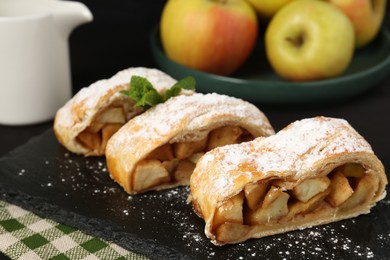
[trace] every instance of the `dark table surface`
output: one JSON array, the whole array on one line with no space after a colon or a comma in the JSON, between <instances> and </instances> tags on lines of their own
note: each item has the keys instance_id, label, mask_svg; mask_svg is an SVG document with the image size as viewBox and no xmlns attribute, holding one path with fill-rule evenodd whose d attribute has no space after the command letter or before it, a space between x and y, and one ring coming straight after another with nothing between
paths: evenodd
<instances>
[{"instance_id":1,"label":"dark table surface","mask_svg":"<svg viewBox=\"0 0 390 260\"><path fill-rule=\"evenodd\" d=\"M148 42L150 31L159 21L162 8L166 1L162 0L147 1L143 0L134 0L130 1L120 0L105 1L101 0L82 0L90 9L94 16L94 21L76 29L69 38L72 70L73 92L75 93L82 87L86 86L99 79L109 77L124 68L135 66L157 67L149 50ZM319 115L344 118L370 143L378 156L386 165L390 165L390 74L382 82L363 94L342 102L322 105L283 106L256 104L268 117L276 130L280 129L295 120ZM23 144L32 137L38 135L51 127L52 121L32 125L22 126L10 126L0 125L0 158L13 149ZM388 13L384 25L388 30L390 27L390 20Z\"/></svg>"},{"instance_id":2,"label":"dark table surface","mask_svg":"<svg viewBox=\"0 0 390 260\"><path fill-rule=\"evenodd\" d=\"M69 39L72 71L73 93L99 79L110 77L118 71L133 66L157 67L149 48L149 36L152 29L159 21L162 9L167 0L134 0L130 1L120 0L112 0L108 2L103 0L80 0L92 11L94 18L93 22L81 26L75 29ZM294 120L320 115L345 118L371 143L376 153L383 159L390 160L390 139L387 135L390 131L389 121L390 103L390 74L386 79L370 90L358 96L340 103L322 105L278 106L255 104L266 113L274 127L278 130ZM51 127L52 121L38 124L25 126L8 126L0 125L0 157L16 147L24 143L32 137ZM390 29L390 14L386 15L384 24L385 28Z\"/></svg>"}]
</instances>

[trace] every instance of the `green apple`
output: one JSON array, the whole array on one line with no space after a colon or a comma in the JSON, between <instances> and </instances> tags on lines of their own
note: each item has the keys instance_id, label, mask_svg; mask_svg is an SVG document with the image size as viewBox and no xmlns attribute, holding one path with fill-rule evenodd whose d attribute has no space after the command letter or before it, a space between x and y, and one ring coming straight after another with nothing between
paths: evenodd
<instances>
[{"instance_id":1,"label":"green apple","mask_svg":"<svg viewBox=\"0 0 390 260\"><path fill-rule=\"evenodd\" d=\"M258 35L258 24L257 15L254 9L248 2L241 0L169 0L164 7L161 18L160 29L163 48L167 56L174 61L180 64L202 71L223 75L229 75L239 68L246 60L254 48Z\"/></svg>"},{"instance_id":2,"label":"green apple","mask_svg":"<svg viewBox=\"0 0 390 260\"><path fill-rule=\"evenodd\" d=\"M357 48L365 46L371 42L375 38L378 33L383 21L385 13L386 7L386 0L327 0L336 6L346 14L350 19L354 27L355 31L355 43Z\"/></svg>"},{"instance_id":3,"label":"green apple","mask_svg":"<svg viewBox=\"0 0 390 260\"><path fill-rule=\"evenodd\" d=\"M251 3L262 18L269 19L282 7L293 0L247 0Z\"/></svg>"},{"instance_id":4,"label":"green apple","mask_svg":"<svg viewBox=\"0 0 390 260\"><path fill-rule=\"evenodd\" d=\"M352 24L346 15L336 7L329 3L321 1L305 0L297 0L288 4L276 13L267 28L265 38L266 51L268 59L276 73L285 79L293 81L301 81L318 80L333 77L339 75L345 71L352 59L354 51L354 30Z\"/></svg>"}]
</instances>

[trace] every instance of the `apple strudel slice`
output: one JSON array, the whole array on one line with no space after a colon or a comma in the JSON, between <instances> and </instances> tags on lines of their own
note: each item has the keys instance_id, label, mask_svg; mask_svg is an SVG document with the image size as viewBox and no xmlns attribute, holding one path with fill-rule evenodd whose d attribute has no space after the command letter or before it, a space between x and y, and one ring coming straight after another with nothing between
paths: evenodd
<instances>
[{"instance_id":1,"label":"apple strudel slice","mask_svg":"<svg viewBox=\"0 0 390 260\"><path fill-rule=\"evenodd\" d=\"M141 67L136 67L120 71L115 75L108 79L100 80L81 90L56 113L54 124L54 131L59 142L70 151L77 154L82 154L86 156L100 156L104 155L105 147L108 140L116 131L130 119L144 111L142 108L134 107L135 101L119 92L128 89L130 80L132 76L139 76L148 80L156 89L161 95L177 82L168 75L156 69L145 68ZM183 94L188 93L192 93L192 91L185 90Z\"/></svg>"},{"instance_id":2,"label":"apple strudel slice","mask_svg":"<svg viewBox=\"0 0 390 260\"><path fill-rule=\"evenodd\" d=\"M387 178L382 164L365 139L361 136L343 119L318 117L294 122L273 136L256 139L250 142L217 148L205 154L198 162L190 181L191 197L194 210L205 222L205 234L214 244L219 245L239 243L252 238L257 238L332 222L368 213L373 206L386 195Z\"/></svg>"},{"instance_id":3,"label":"apple strudel slice","mask_svg":"<svg viewBox=\"0 0 390 260\"><path fill-rule=\"evenodd\" d=\"M189 185L189 179L197 161L205 152L219 146L247 141L259 136L268 136L274 133L273 129L265 115L255 106L243 100L213 93L204 95L199 93L188 96L180 96L174 97L163 103L153 107L144 113L134 118L127 123L116 133L112 137L107 144L106 157L108 170L112 178L117 182L130 194L134 194L152 190L158 190L183 185Z\"/></svg>"}]
</instances>

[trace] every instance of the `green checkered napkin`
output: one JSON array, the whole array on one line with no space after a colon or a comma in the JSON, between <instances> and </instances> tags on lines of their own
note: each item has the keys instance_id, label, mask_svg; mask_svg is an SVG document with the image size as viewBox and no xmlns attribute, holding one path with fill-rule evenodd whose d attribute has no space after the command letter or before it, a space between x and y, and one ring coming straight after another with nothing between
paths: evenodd
<instances>
[{"instance_id":1,"label":"green checkered napkin","mask_svg":"<svg viewBox=\"0 0 390 260\"><path fill-rule=\"evenodd\" d=\"M45 218L41 218L34 214L19 207L0 200L0 251L12 259L26 259L30 260L37 259L109 259L131 259L133 260L148 259L143 256L128 251L115 244L87 235L75 229Z\"/></svg>"}]
</instances>

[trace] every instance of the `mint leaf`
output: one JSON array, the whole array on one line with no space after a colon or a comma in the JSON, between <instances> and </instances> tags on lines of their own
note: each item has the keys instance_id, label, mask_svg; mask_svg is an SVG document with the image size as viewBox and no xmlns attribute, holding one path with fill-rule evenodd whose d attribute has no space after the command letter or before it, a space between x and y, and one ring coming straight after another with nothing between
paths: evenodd
<instances>
[{"instance_id":1,"label":"mint leaf","mask_svg":"<svg viewBox=\"0 0 390 260\"><path fill-rule=\"evenodd\" d=\"M165 92L164 97L164 101L165 101L172 97L179 95L182 89L179 87L175 85L173 86Z\"/></svg>"},{"instance_id":2,"label":"mint leaf","mask_svg":"<svg viewBox=\"0 0 390 260\"><path fill-rule=\"evenodd\" d=\"M161 97L157 91L149 81L145 78L138 76L132 76L130 80L130 89L121 91L121 93L126 95L133 99L136 103L135 102L135 106L141 107L145 109L147 109L159 103L163 102L162 98Z\"/></svg>"},{"instance_id":3,"label":"mint leaf","mask_svg":"<svg viewBox=\"0 0 390 260\"><path fill-rule=\"evenodd\" d=\"M150 82L145 78L138 76L132 76L131 80L130 81L130 85L129 96L135 100L136 101L141 100L144 94L148 92L154 88Z\"/></svg>"},{"instance_id":4,"label":"mint leaf","mask_svg":"<svg viewBox=\"0 0 390 260\"><path fill-rule=\"evenodd\" d=\"M129 96L129 92L130 94L129 90L121 90L120 93L125 95L128 96Z\"/></svg>"},{"instance_id":5,"label":"mint leaf","mask_svg":"<svg viewBox=\"0 0 390 260\"><path fill-rule=\"evenodd\" d=\"M153 89L144 94L143 98L144 102L144 105L151 107L158 104L163 102L163 100L159 93L154 89Z\"/></svg>"},{"instance_id":6,"label":"mint leaf","mask_svg":"<svg viewBox=\"0 0 390 260\"><path fill-rule=\"evenodd\" d=\"M196 81L195 80L192 76L188 76L188 77L182 79L176 83L168 90L166 92L164 96L164 101L165 101L172 97L179 95L182 89L191 90L195 90Z\"/></svg>"},{"instance_id":7,"label":"mint leaf","mask_svg":"<svg viewBox=\"0 0 390 260\"><path fill-rule=\"evenodd\" d=\"M163 98L149 81L145 78L138 76L132 76L130 80L130 86L129 90L121 90L120 93L128 96L135 101L135 105L143 108L146 110L153 106L164 102L170 98L179 95L182 89L191 90L195 90L195 79L191 76L184 78L176 83L169 89L168 89L165 94Z\"/></svg>"},{"instance_id":8,"label":"mint leaf","mask_svg":"<svg viewBox=\"0 0 390 260\"><path fill-rule=\"evenodd\" d=\"M191 76L188 76L178 81L174 86L177 85L181 87L182 89L191 90L195 90L196 82L195 78Z\"/></svg>"}]
</instances>

